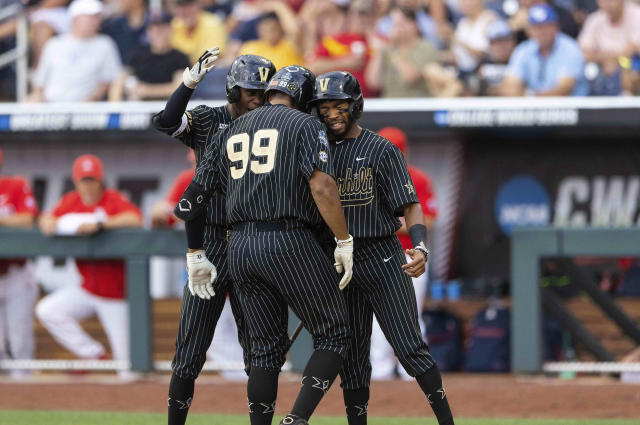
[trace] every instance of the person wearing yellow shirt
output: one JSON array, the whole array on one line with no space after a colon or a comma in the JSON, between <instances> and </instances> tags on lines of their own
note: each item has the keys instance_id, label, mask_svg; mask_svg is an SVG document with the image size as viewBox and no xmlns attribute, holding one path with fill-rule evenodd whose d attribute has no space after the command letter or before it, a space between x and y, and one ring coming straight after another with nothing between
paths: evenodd
<instances>
[{"instance_id":1,"label":"person wearing yellow shirt","mask_svg":"<svg viewBox=\"0 0 640 425\"><path fill-rule=\"evenodd\" d=\"M222 20L216 15L203 10L201 4L196 0L173 0L171 6L171 10L174 17L171 24L173 30L172 43L173 47L185 53L189 58L191 63L196 62L201 54L212 46L218 46L223 53L227 40L227 34Z\"/></svg>"},{"instance_id":2,"label":"person wearing yellow shirt","mask_svg":"<svg viewBox=\"0 0 640 425\"><path fill-rule=\"evenodd\" d=\"M258 39L245 42L241 47L239 55L250 54L260 55L267 58L273 62L277 69L290 65L299 65L303 63L303 59L294 45L289 39L285 37L285 32L279 18L278 14L274 12L269 12L261 16L256 28L258 35Z\"/></svg>"}]
</instances>

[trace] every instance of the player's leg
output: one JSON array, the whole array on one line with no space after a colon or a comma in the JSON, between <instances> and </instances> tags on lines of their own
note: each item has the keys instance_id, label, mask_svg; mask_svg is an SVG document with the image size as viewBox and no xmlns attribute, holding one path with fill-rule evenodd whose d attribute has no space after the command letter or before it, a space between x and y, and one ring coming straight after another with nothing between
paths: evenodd
<instances>
[{"instance_id":1,"label":"player's leg","mask_svg":"<svg viewBox=\"0 0 640 425\"><path fill-rule=\"evenodd\" d=\"M439 425L453 425L453 419L437 365L429 353L428 348L421 335L417 315L417 304L411 280L400 268L406 259L398 241L388 241L379 247L379 252L393 254L391 260L387 262L383 262L383 256L379 256L379 260L375 269L376 277L375 286L371 287L371 305L383 331L394 351L398 359L407 372L417 380L437 418Z\"/></svg>"},{"instance_id":2,"label":"player's leg","mask_svg":"<svg viewBox=\"0 0 640 425\"><path fill-rule=\"evenodd\" d=\"M429 263L427 263L424 274L416 278L411 278L412 282L417 304L418 320L422 337L424 338L426 333L426 327L422 315L423 303L427 293L427 284L429 267ZM399 376L404 380L409 380L413 379L399 363L398 368ZM408 255L406 257L407 262L412 261ZM373 341L372 343L372 358L373 356ZM383 335L382 331L380 330L381 335ZM391 347L388 348L392 351Z\"/></svg>"},{"instance_id":3,"label":"player's leg","mask_svg":"<svg viewBox=\"0 0 640 425\"><path fill-rule=\"evenodd\" d=\"M226 299L226 293L231 286L227 265L226 243L222 241L205 241L207 258L215 265L218 272L218 278L215 284L216 295L208 301L190 293L188 285L184 285L178 332L176 340L176 350L172 363L172 375L169 387L168 400L168 425L184 425L194 395L195 381L201 371L206 359L206 353L211 344L216 326Z\"/></svg>"},{"instance_id":4,"label":"player's leg","mask_svg":"<svg viewBox=\"0 0 640 425\"><path fill-rule=\"evenodd\" d=\"M278 386L278 376L285 361L290 344L287 332L288 320L288 311L286 303L279 292L272 286L254 274L254 265L262 260L257 236L234 233L231 238L229 253L229 266L234 282L234 292L242 308L243 316L246 320L246 326L248 337L251 342L251 363L247 388L247 397L251 425L270 425L273 417Z\"/></svg>"},{"instance_id":5,"label":"player's leg","mask_svg":"<svg viewBox=\"0 0 640 425\"><path fill-rule=\"evenodd\" d=\"M348 343L349 333L345 301L338 288L338 276L310 231L301 229L281 232L270 232L260 237L264 250L260 264L260 272L266 281L273 282L281 292L287 303L304 324L313 337L314 351L304 370L301 389L289 416L284 419L285 423L293 418L308 420L311 415L333 382L341 367Z\"/></svg>"},{"instance_id":6,"label":"player's leg","mask_svg":"<svg viewBox=\"0 0 640 425\"><path fill-rule=\"evenodd\" d=\"M388 342L377 321L374 317L371 338L371 354L370 359L372 366L372 379L377 380L389 380L394 378L394 372L396 359L392 348Z\"/></svg>"},{"instance_id":7,"label":"player's leg","mask_svg":"<svg viewBox=\"0 0 640 425\"><path fill-rule=\"evenodd\" d=\"M123 361L129 360L130 356L129 313L129 306L127 300L117 299L111 299L89 295L93 300L97 315L102 325L109 342L114 360ZM130 372L120 370L119 375L123 377L129 376Z\"/></svg>"},{"instance_id":8,"label":"player's leg","mask_svg":"<svg viewBox=\"0 0 640 425\"><path fill-rule=\"evenodd\" d=\"M211 345L207 353L207 358L214 362L224 365L238 364L243 362L243 351L241 346L238 342L238 331L235 318L228 297L221 313ZM221 373L222 377L232 380L239 380L246 379L246 375L242 369L236 370L224 369Z\"/></svg>"},{"instance_id":9,"label":"player's leg","mask_svg":"<svg viewBox=\"0 0 640 425\"><path fill-rule=\"evenodd\" d=\"M370 361L370 351L373 311L367 298L360 285L361 278L366 278L368 264L364 262L355 262L354 267L354 277L345 290L343 291L347 305L349 322L352 332L348 351L340 373L346 412L349 425L365 425L367 421L367 412L370 393L369 389L372 370L372 365Z\"/></svg>"},{"instance_id":10,"label":"player's leg","mask_svg":"<svg viewBox=\"0 0 640 425\"><path fill-rule=\"evenodd\" d=\"M35 346L33 328L34 319L33 310L38 294L38 287L30 265L13 269L6 278L5 282L0 284L4 286L5 300L6 322L8 349L13 359L32 359L34 355L34 350Z\"/></svg>"},{"instance_id":11,"label":"player's leg","mask_svg":"<svg viewBox=\"0 0 640 425\"><path fill-rule=\"evenodd\" d=\"M42 299L36 306L36 316L53 337L64 347L79 357L87 359L94 359L106 354L104 347L83 330L79 323L80 320L85 319L96 313L89 293L79 287L73 286L58 290Z\"/></svg>"},{"instance_id":12,"label":"player's leg","mask_svg":"<svg viewBox=\"0 0 640 425\"><path fill-rule=\"evenodd\" d=\"M229 305L235 322L235 326L237 333L236 337L242 350L242 357L245 368L245 373L248 377L250 371L251 359L251 347L249 338L247 321L246 319L236 292L235 286L232 285L232 289L229 293Z\"/></svg>"}]
</instances>

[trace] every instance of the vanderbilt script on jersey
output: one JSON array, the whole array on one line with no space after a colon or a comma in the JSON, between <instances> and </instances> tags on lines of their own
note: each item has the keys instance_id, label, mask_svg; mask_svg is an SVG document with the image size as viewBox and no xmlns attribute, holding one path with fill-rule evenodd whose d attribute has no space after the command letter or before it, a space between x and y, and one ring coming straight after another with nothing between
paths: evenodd
<instances>
[{"instance_id":1,"label":"vanderbilt script on jersey","mask_svg":"<svg viewBox=\"0 0 640 425\"><path fill-rule=\"evenodd\" d=\"M374 197L373 192L373 171L371 167L362 166L354 173L351 168L348 168L344 177L338 177L337 182L340 197L343 207L350 207L366 205L372 202Z\"/></svg>"}]
</instances>

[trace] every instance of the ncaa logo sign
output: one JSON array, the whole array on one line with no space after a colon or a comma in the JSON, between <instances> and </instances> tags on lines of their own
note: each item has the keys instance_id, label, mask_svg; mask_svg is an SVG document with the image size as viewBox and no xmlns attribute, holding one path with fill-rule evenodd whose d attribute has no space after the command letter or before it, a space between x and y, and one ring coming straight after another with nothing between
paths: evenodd
<instances>
[{"instance_id":1,"label":"ncaa logo sign","mask_svg":"<svg viewBox=\"0 0 640 425\"><path fill-rule=\"evenodd\" d=\"M549 224L551 216L550 198L546 190L538 180L531 176L527 175L519 175L511 178L502 185L499 190L495 201L494 210L496 220L502 230L505 234L510 235L513 228L520 227L531 227L544 226Z\"/></svg>"}]
</instances>

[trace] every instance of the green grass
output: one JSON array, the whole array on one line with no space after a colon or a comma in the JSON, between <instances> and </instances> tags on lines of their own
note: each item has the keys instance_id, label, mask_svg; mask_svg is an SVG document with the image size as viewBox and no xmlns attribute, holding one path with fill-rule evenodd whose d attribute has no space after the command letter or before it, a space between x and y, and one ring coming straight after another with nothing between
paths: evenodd
<instances>
[{"instance_id":1,"label":"green grass","mask_svg":"<svg viewBox=\"0 0 640 425\"><path fill-rule=\"evenodd\" d=\"M51 411L0 411L0 425L152 425L166 423L166 415L162 414L136 413L88 412ZM638 420L590 419L554 419L456 419L456 425L638 425ZM248 425L248 417L244 415L219 415L191 414L186 425ZM434 419L402 418L369 418L369 425L437 425ZM338 417L313 417L311 425L347 425L346 419ZM274 423L278 422L274 418Z\"/></svg>"}]
</instances>

